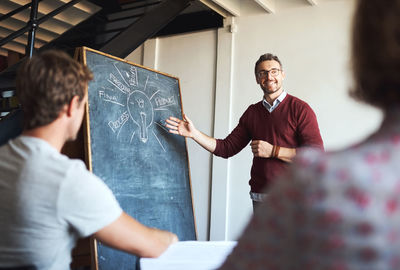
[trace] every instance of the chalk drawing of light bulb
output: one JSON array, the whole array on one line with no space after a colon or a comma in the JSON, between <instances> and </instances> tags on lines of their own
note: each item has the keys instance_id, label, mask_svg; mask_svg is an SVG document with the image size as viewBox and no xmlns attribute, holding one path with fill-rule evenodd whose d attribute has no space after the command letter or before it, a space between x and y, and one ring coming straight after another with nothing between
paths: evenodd
<instances>
[{"instance_id":1,"label":"chalk drawing of light bulb","mask_svg":"<svg viewBox=\"0 0 400 270\"><path fill-rule=\"evenodd\" d=\"M140 133L140 139L143 143L147 142L149 137L148 134L148 128L152 125L153 121L154 113L153 107L150 100L144 92L140 91L134 91L129 94L128 99L128 111L133 122L139 127Z\"/></svg>"}]
</instances>

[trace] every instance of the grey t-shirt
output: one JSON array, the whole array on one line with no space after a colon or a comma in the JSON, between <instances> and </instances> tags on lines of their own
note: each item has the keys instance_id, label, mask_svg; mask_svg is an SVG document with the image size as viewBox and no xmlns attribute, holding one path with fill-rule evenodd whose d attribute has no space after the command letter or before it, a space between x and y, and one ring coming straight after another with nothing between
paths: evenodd
<instances>
[{"instance_id":1,"label":"grey t-shirt","mask_svg":"<svg viewBox=\"0 0 400 270\"><path fill-rule=\"evenodd\" d=\"M100 179L88 171L82 161L70 159L58 151L45 141L34 137L21 136L0 147L0 267L28 265L34 265L39 269L68 269L71 261L71 252L78 238L91 235L114 221L122 214L122 210L111 191Z\"/></svg>"}]
</instances>

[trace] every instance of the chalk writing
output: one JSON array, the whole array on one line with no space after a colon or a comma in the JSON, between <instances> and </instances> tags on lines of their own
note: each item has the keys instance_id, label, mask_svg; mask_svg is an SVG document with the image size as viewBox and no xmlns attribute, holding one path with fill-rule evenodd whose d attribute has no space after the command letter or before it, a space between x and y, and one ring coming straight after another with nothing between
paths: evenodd
<instances>
[{"instance_id":1,"label":"chalk writing","mask_svg":"<svg viewBox=\"0 0 400 270\"><path fill-rule=\"evenodd\" d=\"M131 117L135 124L139 127L140 131L140 140L144 143L148 142L148 128L152 125L153 121L154 112L153 107L150 100L144 92L140 91L133 91L128 98L128 111Z\"/></svg>"},{"instance_id":2,"label":"chalk writing","mask_svg":"<svg viewBox=\"0 0 400 270\"><path fill-rule=\"evenodd\" d=\"M128 112L125 111L116 121L109 121L108 124L111 129L114 133L122 126L123 126L128 119L129 119L129 115Z\"/></svg>"},{"instance_id":3,"label":"chalk writing","mask_svg":"<svg viewBox=\"0 0 400 270\"><path fill-rule=\"evenodd\" d=\"M144 108L144 99L140 98L139 98L135 101L137 101L138 105L140 108Z\"/></svg>"},{"instance_id":4,"label":"chalk writing","mask_svg":"<svg viewBox=\"0 0 400 270\"><path fill-rule=\"evenodd\" d=\"M137 86L137 69L135 67L131 66L130 69L130 73L127 73L127 77L130 79L128 81L129 85L133 86Z\"/></svg>"},{"instance_id":5,"label":"chalk writing","mask_svg":"<svg viewBox=\"0 0 400 270\"><path fill-rule=\"evenodd\" d=\"M154 118L155 111L168 111L168 106L174 109L177 104L176 96L167 96L163 90L163 85L159 83L159 78L157 74L153 77L146 75L144 83L139 84L137 67L131 66L127 68L124 63L114 62L114 72L110 73L108 78L104 78L110 85L102 87L104 89L98 90L98 97L105 102L111 103L128 108L115 120L108 121L108 126L116 135L116 139L120 138L120 134L123 136L130 136L129 142L132 143L135 136L144 144L148 142L151 137L154 137L165 153L166 150L158 136L153 130ZM168 131L163 126L163 130ZM122 96L118 94L122 92ZM136 89L141 87L141 90ZM137 129L134 128L136 125ZM123 131L125 129L129 130Z\"/></svg>"},{"instance_id":6,"label":"chalk writing","mask_svg":"<svg viewBox=\"0 0 400 270\"><path fill-rule=\"evenodd\" d=\"M114 74L111 73L110 75L110 79L108 81L111 83L124 93L129 93L130 91L131 90L120 81L116 78Z\"/></svg>"},{"instance_id":7,"label":"chalk writing","mask_svg":"<svg viewBox=\"0 0 400 270\"><path fill-rule=\"evenodd\" d=\"M158 108L159 107L163 107L165 106L176 105L174 96L171 96L167 98L161 97L157 97L155 98L155 102Z\"/></svg>"},{"instance_id":8,"label":"chalk writing","mask_svg":"<svg viewBox=\"0 0 400 270\"><path fill-rule=\"evenodd\" d=\"M124 107L125 105L118 102L118 97L114 95L111 95L102 90L100 90L99 93L99 97L103 99L104 101L114 103Z\"/></svg>"}]
</instances>

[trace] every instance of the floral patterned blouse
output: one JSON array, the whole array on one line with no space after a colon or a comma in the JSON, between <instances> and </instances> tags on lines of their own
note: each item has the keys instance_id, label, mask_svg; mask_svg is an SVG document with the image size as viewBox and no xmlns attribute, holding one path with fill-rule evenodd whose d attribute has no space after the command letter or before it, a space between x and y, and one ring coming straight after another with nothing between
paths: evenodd
<instances>
[{"instance_id":1,"label":"floral patterned blouse","mask_svg":"<svg viewBox=\"0 0 400 270\"><path fill-rule=\"evenodd\" d=\"M380 129L362 143L342 151L327 153L314 149L308 149L299 154L286 174L270 191L267 201L259 207L239 240L238 244L220 269L279 270L347 270L358 269L381 270L400 269L400 110L392 110L387 113Z\"/></svg>"}]
</instances>

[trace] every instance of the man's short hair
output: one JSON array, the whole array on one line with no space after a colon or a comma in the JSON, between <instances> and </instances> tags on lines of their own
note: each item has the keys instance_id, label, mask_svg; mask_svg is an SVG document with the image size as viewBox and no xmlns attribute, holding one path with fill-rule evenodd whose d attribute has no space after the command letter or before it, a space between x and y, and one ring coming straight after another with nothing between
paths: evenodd
<instances>
[{"instance_id":1,"label":"man's short hair","mask_svg":"<svg viewBox=\"0 0 400 270\"><path fill-rule=\"evenodd\" d=\"M266 54L261 55L257 61L256 60L255 67L255 74L257 71L257 66L261 63L265 61L269 61L273 60L279 63L281 70L282 68L282 64L278 56L274 55L270 53L266 53Z\"/></svg>"},{"instance_id":2,"label":"man's short hair","mask_svg":"<svg viewBox=\"0 0 400 270\"><path fill-rule=\"evenodd\" d=\"M16 90L17 96L24 112L24 123L25 129L31 129L49 124L55 120L65 105L69 103L74 96L79 96L79 100L82 100L86 94L88 82L93 79L93 75L89 69L84 65L74 60L63 51L53 50L49 50L33 56L32 58L25 61L18 70L16 81Z\"/></svg>"}]
</instances>

